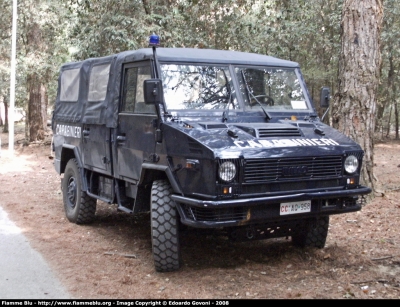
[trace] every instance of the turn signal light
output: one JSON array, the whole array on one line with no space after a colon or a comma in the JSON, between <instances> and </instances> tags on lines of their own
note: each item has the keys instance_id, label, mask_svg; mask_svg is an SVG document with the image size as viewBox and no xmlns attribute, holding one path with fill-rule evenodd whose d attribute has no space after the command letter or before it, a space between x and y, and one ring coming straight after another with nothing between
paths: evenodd
<instances>
[{"instance_id":1,"label":"turn signal light","mask_svg":"<svg viewBox=\"0 0 400 307\"><path fill-rule=\"evenodd\" d=\"M232 187L223 187L223 194L231 194L232 192Z\"/></svg>"},{"instance_id":2,"label":"turn signal light","mask_svg":"<svg viewBox=\"0 0 400 307\"><path fill-rule=\"evenodd\" d=\"M199 162L200 161L196 160L187 159L185 164L185 168L188 169L197 169L199 166Z\"/></svg>"},{"instance_id":3,"label":"turn signal light","mask_svg":"<svg viewBox=\"0 0 400 307\"><path fill-rule=\"evenodd\" d=\"M354 177L349 178L347 180L347 184L352 185L356 184L356 181Z\"/></svg>"}]
</instances>

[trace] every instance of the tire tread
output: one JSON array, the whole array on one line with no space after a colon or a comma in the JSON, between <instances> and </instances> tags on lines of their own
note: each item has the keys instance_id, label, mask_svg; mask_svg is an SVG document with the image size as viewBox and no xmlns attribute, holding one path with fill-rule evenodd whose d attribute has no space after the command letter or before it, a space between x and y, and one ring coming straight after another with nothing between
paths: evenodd
<instances>
[{"instance_id":1,"label":"tire tread","mask_svg":"<svg viewBox=\"0 0 400 307\"><path fill-rule=\"evenodd\" d=\"M169 272L178 270L181 264L180 255L178 220L178 216L175 204L174 203L170 196L172 192L170 184L164 180L156 180L153 184L151 195L151 216L152 242L154 262L156 270L160 272Z\"/></svg>"}]
</instances>

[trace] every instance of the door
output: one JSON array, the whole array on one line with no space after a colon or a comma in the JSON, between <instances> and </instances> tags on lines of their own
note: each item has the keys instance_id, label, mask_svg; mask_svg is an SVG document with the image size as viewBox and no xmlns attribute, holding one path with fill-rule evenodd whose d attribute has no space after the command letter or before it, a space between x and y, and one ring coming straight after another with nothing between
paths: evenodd
<instances>
[{"instance_id":1,"label":"door","mask_svg":"<svg viewBox=\"0 0 400 307\"><path fill-rule=\"evenodd\" d=\"M139 180L142 166L142 163L150 160L155 150L156 143L155 138L155 130L154 123L157 118L156 113L155 105L147 105L144 103L143 86L143 81L147 79L151 78L151 69L150 62L143 62L139 63L129 64L123 67L123 79L121 93L120 110L118 116L118 127L116 132L115 143L116 152L115 177L121 179L135 183Z\"/></svg>"},{"instance_id":2,"label":"door","mask_svg":"<svg viewBox=\"0 0 400 307\"><path fill-rule=\"evenodd\" d=\"M85 167L94 171L111 175L111 167L110 144L109 146L110 138L110 129L103 125L89 125L85 124L83 127L83 160Z\"/></svg>"},{"instance_id":3,"label":"door","mask_svg":"<svg viewBox=\"0 0 400 307\"><path fill-rule=\"evenodd\" d=\"M98 110L101 110L106 100L110 71L110 60L106 60L108 61L96 63L90 68L89 77L87 99L85 103L84 116L86 118L91 118L91 120L84 122L90 122L84 124L82 129L83 161L85 167L94 171L105 174L110 175L112 174L110 143L110 129L102 121L100 114L97 114ZM92 119L96 117L96 121Z\"/></svg>"}]
</instances>

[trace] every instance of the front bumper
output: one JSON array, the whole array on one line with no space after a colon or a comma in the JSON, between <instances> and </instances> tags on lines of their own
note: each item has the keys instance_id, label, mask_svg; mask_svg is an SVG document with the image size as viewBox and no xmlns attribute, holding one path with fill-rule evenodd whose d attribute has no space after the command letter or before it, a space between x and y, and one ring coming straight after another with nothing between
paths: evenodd
<instances>
[{"instance_id":1,"label":"front bumper","mask_svg":"<svg viewBox=\"0 0 400 307\"><path fill-rule=\"evenodd\" d=\"M176 204L183 224L199 228L211 228L237 226L284 221L295 219L310 218L325 215L339 214L358 211L361 210L362 203L358 196L369 194L372 190L367 187L361 186L356 189L346 190L339 190L316 192L307 192L275 196L271 196L251 198L243 198L224 200L202 200L176 195L171 195ZM290 202L303 201L306 200L311 200L311 212L288 215L280 215L280 204Z\"/></svg>"}]
</instances>

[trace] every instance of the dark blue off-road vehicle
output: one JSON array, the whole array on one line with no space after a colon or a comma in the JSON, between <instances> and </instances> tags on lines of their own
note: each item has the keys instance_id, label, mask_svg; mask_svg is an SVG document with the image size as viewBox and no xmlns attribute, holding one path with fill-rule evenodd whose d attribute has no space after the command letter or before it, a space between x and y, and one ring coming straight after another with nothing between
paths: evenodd
<instances>
[{"instance_id":1,"label":"dark blue off-road vehicle","mask_svg":"<svg viewBox=\"0 0 400 307\"><path fill-rule=\"evenodd\" d=\"M330 215L357 211L361 209L363 196L371 192L370 188L360 185L360 171L364 152L357 143L320 121L313 105L298 64L263 55L230 51L178 48L156 48L152 47L63 65L60 72L58 93L53 116L53 148L55 155L55 169L62 177L63 198L66 215L71 222L86 223L94 220L97 200L117 205L119 210L129 213L151 212L151 233L155 267L157 271L176 271L181 265L179 234L180 225L201 228L219 228L233 239L246 240L279 237L291 237L294 244L301 246L325 247ZM322 100L328 99L329 93L323 88Z\"/></svg>"}]
</instances>

